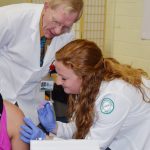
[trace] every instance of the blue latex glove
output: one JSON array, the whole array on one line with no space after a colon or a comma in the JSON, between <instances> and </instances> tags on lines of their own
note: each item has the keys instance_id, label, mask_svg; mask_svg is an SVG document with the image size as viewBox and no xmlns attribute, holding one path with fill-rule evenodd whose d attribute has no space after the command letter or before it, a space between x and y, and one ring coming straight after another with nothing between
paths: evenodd
<instances>
[{"instance_id":1,"label":"blue latex glove","mask_svg":"<svg viewBox=\"0 0 150 150\"><path fill-rule=\"evenodd\" d=\"M44 140L46 138L46 134L39 128L35 125L34 124L31 119L27 118L24 118L24 121L26 125L22 125L21 128L22 130L20 131L21 137L20 135L20 139L26 143L30 143L30 140Z\"/></svg>"},{"instance_id":2,"label":"blue latex glove","mask_svg":"<svg viewBox=\"0 0 150 150\"><path fill-rule=\"evenodd\" d=\"M40 122L43 126L47 132L52 132L56 127L56 121L54 111L52 107L49 102L46 102L43 107L44 108L40 108L38 111L38 117Z\"/></svg>"}]
</instances>

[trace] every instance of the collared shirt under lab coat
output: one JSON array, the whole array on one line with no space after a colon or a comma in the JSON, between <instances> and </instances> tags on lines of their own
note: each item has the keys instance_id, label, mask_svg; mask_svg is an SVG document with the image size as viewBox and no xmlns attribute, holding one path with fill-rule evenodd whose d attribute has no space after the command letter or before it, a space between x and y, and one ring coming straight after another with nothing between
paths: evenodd
<instances>
[{"instance_id":1,"label":"collared shirt under lab coat","mask_svg":"<svg viewBox=\"0 0 150 150\"><path fill-rule=\"evenodd\" d=\"M43 100L44 96L43 92L40 91L40 82L43 77L48 73L49 67L55 56L55 52L68 43L74 38L74 33L72 32L61 35L53 38L45 56L44 61L43 67L40 67L40 38L39 25L40 17L43 6L43 4L27 4L16 4L3 7L0 7L0 93L2 94L3 98L8 100L13 103L17 102L20 108L22 109L26 116L30 117L34 122L34 123L38 125L37 108L41 100Z\"/></svg>"},{"instance_id":2,"label":"collared shirt under lab coat","mask_svg":"<svg viewBox=\"0 0 150 150\"><path fill-rule=\"evenodd\" d=\"M101 88L95 104L95 115L94 122L89 132L86 137L86 139L94 139L99 141L100 150L105 150L108 146L112 150L150 150L150 103L146 103L142 100L142 96L139 90L138 90L131 85L121 80L115 80L108 82L102 82ZM72 122L67 124L59 122L58 123L57 137L54 138L55 141L61 138L66 139L71 139L74 132L75 132L76 128L75 124ZM105 98L113 100L114 105L114 109L109 113L102 113L101 106L102 106L102 102ZM143 79L146 85L150 88L150 80ZM145 89L146 95L150 97L150 90Z\"/></svg>"}]
</instances>

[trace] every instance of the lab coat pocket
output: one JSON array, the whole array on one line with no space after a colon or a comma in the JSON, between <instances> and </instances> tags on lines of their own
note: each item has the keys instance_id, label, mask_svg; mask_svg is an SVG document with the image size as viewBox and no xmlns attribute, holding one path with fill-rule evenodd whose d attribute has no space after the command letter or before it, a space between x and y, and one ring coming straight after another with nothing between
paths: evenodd
<instances>
[{"instance_id":1,"label":"lab coat pocket","mask_svg":"<svg viewBox=\"0 0 150 150\"><path fill-rule=\"evenodd\" d=\"M30 97L31 98L35 98L33 97L37 94L34 92L38 90L36 90L37 86L41 85L40 84L41 78L41 71L39 70L40 71L36 71L32 73L32 74L25 83L22 87L18 93L20 93L17 95L26 95L26 98L28 95L28 99ZM40 89L39 87L39 91L40 93Z\"/></svg>"}]
</instances>

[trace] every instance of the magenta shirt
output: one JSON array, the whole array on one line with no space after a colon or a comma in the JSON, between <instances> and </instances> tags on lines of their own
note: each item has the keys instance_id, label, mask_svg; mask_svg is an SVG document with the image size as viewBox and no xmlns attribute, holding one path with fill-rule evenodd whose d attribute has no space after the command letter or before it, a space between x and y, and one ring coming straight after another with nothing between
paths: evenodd
<instances>
[{"instance_id":1,"label":"magenta shirt","mask_svg":"<svg viewBox=\"0 0 150 150\"><path fill-rule=\"evenodd\" d=\"M6 112L5 107L3 107L2 118L1 116L0 125L0 150L11 150L11 144L10 139L7 132L7 127L6 116Z\"/></svg>"}]
</instances>

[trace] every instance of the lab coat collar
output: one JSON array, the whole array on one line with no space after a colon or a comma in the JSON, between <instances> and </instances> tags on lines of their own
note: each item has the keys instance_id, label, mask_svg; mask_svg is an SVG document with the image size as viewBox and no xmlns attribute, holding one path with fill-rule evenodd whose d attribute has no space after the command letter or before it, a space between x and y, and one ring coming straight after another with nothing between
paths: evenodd
<instances>
[{"instance_id":1,"label":"lab coat collar","mask_svg":"<svg viewBox=\"0 0 150 150\"><path fill-rule=\"evenodd\" d=\"M39 33L40 24L39 26L41 14L43 9L44 5L40 4L38 5L37 3L38 6L36 7L38 7L35 11L32 21L30 25L31 30L33 31L32 38L33 40L35 37L35 33L39 32L37 33Z\"/></svg>"},{"instance_id":2,"label":"lab coat collar","mask_svg":"<svg viewBox=\"0 0 150 150\"><path fill-rule=\"evenodd\" d=\"M39 29L39 24L41 15L44 5L41 5L41 4L37 7L39 8L35 10L35 13L32 20L31 25L30 24L31 29L36 30L38 26ZM38 5L38 4L37 3L37 5Z\"/></svg>"}]
</instances>

